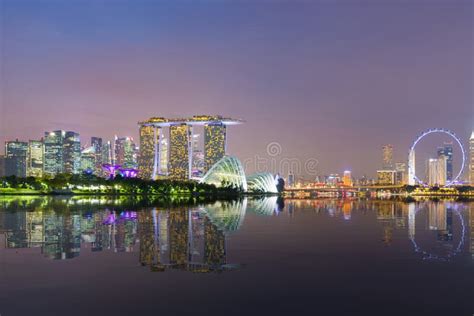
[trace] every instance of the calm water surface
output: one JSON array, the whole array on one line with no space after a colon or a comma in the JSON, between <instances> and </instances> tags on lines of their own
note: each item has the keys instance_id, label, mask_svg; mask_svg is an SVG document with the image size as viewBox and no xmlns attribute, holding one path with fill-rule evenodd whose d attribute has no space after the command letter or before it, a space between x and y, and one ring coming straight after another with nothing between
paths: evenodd
<instances>
[{"instance_id":1,"label":"calm water surface","mask_svg":"<svg viewBox=\"0 0 474 316\"><path fill-rule=\"evenodd\" d=\"M213 203L208 205L161 207L136 206L115 201L73 198L0 198L0 316L22 315L373 315L472 315L474 311L474 203L421 201L411 203L383 200L279 200L272 198Z\"/></svg>"}]
</instances>

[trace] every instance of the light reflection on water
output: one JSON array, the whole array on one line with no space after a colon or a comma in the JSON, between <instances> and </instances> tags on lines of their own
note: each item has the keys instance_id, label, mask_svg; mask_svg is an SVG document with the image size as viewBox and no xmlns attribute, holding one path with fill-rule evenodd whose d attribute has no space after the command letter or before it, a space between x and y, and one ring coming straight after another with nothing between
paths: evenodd
<instances>
[{"instance_id":1,"label":"light reflection on water","mask_svg":"<svg viewBox=\"0 0 474 316\"><path fill-rule=\"evenodd\" d=\"M377 225L382 228L381 242L387 246L391 245L394 231L406 231L406 238L412 242L412 252L422 260L433 261L452 261L457 255L474 257L474 207L472 203L422 201L409 203L387 200L285 200L275 197L229 201L219 201L204 205L161 207L121 207L119 202L93 198L83 199L47 198L14 199L2 200L0 215L0 251L27 248L40 248L43 256L57 260L75 259L85 249L95 252L105 251L116 252L138 252L140 263L154 271L164 271L168 269L178 269L197 272L223 271L238 268L239 262L227 262L226 238L241 228L248 214L259 216L286 216L290 219L304 213L313 213L350 222L357 213L374 213Z\"/></svg>"}]
</instances>

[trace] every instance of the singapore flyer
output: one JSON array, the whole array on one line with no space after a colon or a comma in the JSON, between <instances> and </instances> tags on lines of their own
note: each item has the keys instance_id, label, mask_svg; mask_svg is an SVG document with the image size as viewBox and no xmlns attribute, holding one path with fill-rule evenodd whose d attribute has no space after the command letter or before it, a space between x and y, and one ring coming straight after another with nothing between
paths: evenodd
<instances>
[{"instance_id":1,"label":"singapore flyer","mask_svg":"<svg viewBox=\"0 0 474 316\"><path fill-rule=\"evenodd\" d=\"M423 138L431 134L442 134L447 135L453 139L458 145L461 151L461 166L457 174L450 180L446 181L446 186L450 186L458 182L464 170L466 163L466 151L459 137L453 132L447 129L438 128L434 128L425 131L420 134L415 140L412 144L409 151L408 162L408 179L409 185L414 185L419 184L424 186L428 186L428 184L420 179L416 174L416 164L415 151L417 146Z\"/></svg>"}]
</instances>

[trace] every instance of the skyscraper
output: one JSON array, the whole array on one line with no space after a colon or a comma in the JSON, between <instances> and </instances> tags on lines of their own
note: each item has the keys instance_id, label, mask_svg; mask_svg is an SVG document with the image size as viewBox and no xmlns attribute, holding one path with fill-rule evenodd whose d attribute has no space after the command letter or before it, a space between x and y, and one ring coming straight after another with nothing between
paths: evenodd
<instances>
[{"instance_id":1,"label":"skyscraper","mask_svg":"<svg viewBox=\"0 0 474 316\"><path fill-rule=\"evenodd\" d=\"M343 176L343 184L346 186L352 186L353 184L351 171L347 170L345 170Z\"/></svg>"},{"instance_id":2,"label":"skyscraper","mask_svg":"<svg viewBox=\"0 0 474 316\"><path fill-rule=\"evenodd\" d=\"M17 140L15 141L7 141L5 144L5 152L7 160L10 160L11 164L7 164L6 171L6 175L14 175L18 177L26 177L27 166L28 142L22 142Z\"/></svg>"},{"instance_id":3,"label":"skyscraper","mask_svg":"<svg viewBox=\"0 0 474 316\"><path fill-rule=\"evenodd\" d=\"M114 159L114 163L121 166L125 168L137 168L137 151L136 146L133 140L133 138L129 137L115 137Z\"/></svg>"},{"instance_id":4,"label":"skyscraper","mask_svg":"<svg viewBox=\"0 0 474 316\"><path fill-rule=\"evenodd\" d=\"M226 125L222 123L211 123L206 125L205 126L205 141L204 145L205 173L216 163L225 156L226 150Z\"/></svg>"},{"instance_id":5,"label":"skyscraper","mask_svg":"<svg viewBox=\"0 0 474 316\"><path fill-rule=\"evenodd\" d=\"M383 164L383 169L388 170L392 170L393 168L393 146L389 144L382 146Z\"/></svg>"},{"instance_id":6,"label":"skyscraper","mask_svg":"<svg viewBox=\"0 0 474 316\"><path fill-rule=\"evenodd\" d=\"M161 128L149 125L140 126L139 134L140 132L140 151L138 159L138 163L139 177L145 179L155 179L156 177L159 161L159 157L160 153L158 149L158 144L160 136L160 132Z\"/></svg>"},{"instance_id":7,"label":"skyscraper","mask_svg":"<svg viewBox=\"0 0 474 316\"><path fill-rule=\"evenodd\" d=\"M140 164L142 178L155 178L158 174L163 175L168 175L174 178L181 179L188 179L192 177L200 177L226 154L226 133L227 125L232 125L241 124L242 121L216 116L201 115L190 118L168 119L161 117L155 117L143 122L139 122L140 130ZM199 135L193 135L193 127L204 127L204 150L202 150ZM165 128L169 130L169 144L164 141ZM166 151L166 145L169 145L169 155Z\"/></svg>"},{"instance_id":8,"label":"skyscraper","mask_svg":"<svg viewBox=\"0 0 474 316\"><path fill-rule=\"evenodd\" d=\"M34 140L30 140L28 145L27 166L27 176L36 177L43 177L44 153L44 148L43 141Z\"/></svg>"},{"instance_id":9,"label":"skyscraper","mask_svg":"<svg viewBox=\"0 0 474 316\"><path fill-rule=\"evenodd\" d=\"M428 184L431 186L441 186L446 185L446 181L447 157L443 155L442 154L439 158L435 159L429 159L428 164Z\"/></svg>"},{"instance_id":10,"label":"skyscraper","mask_svg":"<svg viewBox=\"0 0 474 316\"><path fill-rule=\"evenodd\" d=\"M80 173L81 169L81 146L79 134L68 130L65 134L63 146L64 170L65 173L76 174Z\"/></svg>"},{"instance_id":11,"label":"skyscraper","mask_svg":"<svg viewBox=\"0 0 474 316\"><path fill-rule=\"evenodd\" d=\"M94 149L95 154L94 173L99 176L102 172L103 156L103 146L102 142L103 142L102 138L98 137L91 137L91 145Z\"/></svg>"},{"instance_id":12,"label":"skyscraper","mask_svg":"<svg viewBox=\"0 0 474 316\"><path fill-rule=\"evenodd\" d=\"M444 143L443 147L438 147L437 153L438 157L443 156L447 157L446 158L446 177L447 181L452 181L453 179L453 143Z\"/></svg>"},{"instance_id":13,"label":"skyscraper","mask_svg":"<svg viewBox=\"0 0 474 316\"><path fill-rule=\"evenodd\" d=\"M81 172L88 173L95 173L96 163L96 154L94 145L86 148L81 151Z\"/></svg>"},{"instance_id":14,"label":"skyscraper","mask_svg":"<svg viewBox=\"0 0 474 316\"><path fill-rule=\"evenodd\" d=\"M473 184L474 186L474 131L473 131L470 138L469 145L469 180L472 186Z\"/></svg>"},{"instance_id":15,"label":"skyscraper","mask_svg":"<svg viewBox=\"0 0 474 316\"><path fill-rule=\"evenodd\" d=\"M110 141L108 141L102 145L102 163L105 164L111 164L113 163L112 152L112 146Z\"/></svg>"},{"instance_id":16,"label":"skyscraper","mask_svg":"<svg viewBox=\"0 0 474 316\"><path fill-rule=\"evenodd\" d=\"M65 131L59 130L57 131L49 132L45 132L44 143L44 175L53 176L59 173L64 173L63 154L63 142L65 135Z\"/></svg>"},{"instance_id":17,"label":"skyscraper","mask_svg":"<svg viewBox=\"0 0 474 316\"><path fill-rule=\"evenodd\" d=\"M184 180L188 179L191 173L190 166L191 168L190 158L192 155L192 127L187 125L188 124L181 124L170 125L170 149L169 174L171 178Z\"/></svg>"},{"instance_id":18,"label":"skyscraper","mask_svg":"<svg viewBox=\"0 0 474 316\"><path fill-rule=\"evenodd\" d=\"M402 162L397 162L399 163L395 163L395 172L396 170L395 178L395 183L400 185L403 184L407 184L407 177L408 179L407 168L406 163Z\"/></svg>"}]
</instances>

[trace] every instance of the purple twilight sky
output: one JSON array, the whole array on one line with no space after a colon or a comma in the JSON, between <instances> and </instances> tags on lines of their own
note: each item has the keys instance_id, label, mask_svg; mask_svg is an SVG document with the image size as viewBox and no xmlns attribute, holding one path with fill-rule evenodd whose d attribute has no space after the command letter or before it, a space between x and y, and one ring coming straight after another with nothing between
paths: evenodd
<instances>
[{"instance_id":1,"label":"purple twilight sky","mask_svg":"<svg viewBox=\"0 0 474 316\"><path fill-rule=\"evenodd\" d=\"M381 166L381 146L386 143L394 144L396 160L405 160L408 148L415 135L426 128L441 127L452 129L466 141L474 127L473 82L473 2L469 0L354 0L273 1L269 0L239 1L146 1L138 0L120 1L0 0L0 76L0 142L11 139L39 139L46 130L65 129L79 132L84 143L93 135L111 139L115 135L138 137L137 121L153 116L182 117L198 114L218 114L244 119L247 124L229 128L229 153L245 160L257 156L268 159L267 144L278 141L282 150L276 161L286 158L305 160L313 158L318 160L318 173L323 174L351 169L356 176L371 175ZM249 172L256 168L248 165Z\"/></svg>"}]
</instances>

